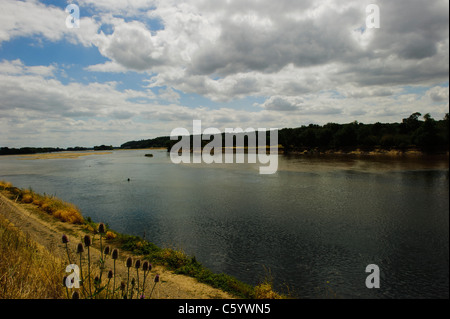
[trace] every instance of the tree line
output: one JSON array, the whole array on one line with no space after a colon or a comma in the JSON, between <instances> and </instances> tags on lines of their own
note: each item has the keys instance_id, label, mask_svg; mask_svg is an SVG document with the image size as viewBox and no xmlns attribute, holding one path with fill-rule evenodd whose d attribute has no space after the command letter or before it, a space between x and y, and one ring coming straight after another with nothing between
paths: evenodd
<instances>
[{"instance_id":1,"label":"tree line","mask_svg":"<svg viewBox=\"0 0 450 319\"><path fill-rule=\"evenodd\" d=\"M417 149L426 153L436 153L449 151L449 116L448 112L442 120L434 120L429 113L422 116L420 112L416 112L404 119L399 123L382 123L366 124L355 121L347 124L328 123L323 125L312 124L295 128L285 128L278 131L278 143L283 146L284 153L311 151L350 151L358 149L365 151L369 151L377 149L389 150L393 149L404 151L411 149ZM163 147L169 149L179 140L170 140L169 136L145 140L131 141L121 145L121 148L131 149L157 147ZM268 131L266 138L268 146L271 140ZM225 145L225 133L222 133L222 145ZM209 141L202 141L202 146L206 145ZM193 137L191 134L191 146Z\"/></svg>"},{"instance_id":2,"label":"tree line","mask_svg":"<svg viewBox=\"0 0 450 319\"><path fill-rule=\"evenodd\" d=\"M100 146L95 146L92 148L76 146L76 147L61 148L57 147L26 147L18 148L0 147L0 155L25 155L43 153L48 153L68 151L89 151L96 150L94 151L105 150L111 150L115 148L112 146L108 146L102 145Z\"/></svg>"},{"instance_id":3,"label":"tree line","mask_svg":"<svg viewBox=\"0 0 450 319\"><path fill-rule=\"evenodd\" d=\"M400 150L417 149L426 153L435 153L448 151L449 147L449 116L448 112L442 120L434 120L429 113L423 115L417 111L406 118L402 119L401 123L384 123L364 124L356 121L346 124L341 124L329 123L322 126L312 124L296 128L286 128L279 131L279 143L283 145L285 152L302 151L316 149L321 151L330 150L335 150L348 151L359 149L366 151L377 149L383 149L388 150L395 149Z\"/></svg>"},{"instance_id":4,"label":"tree line","mask_svg":"<svg viewBox=\"0 0 450 319\"><path fill-rule=\"evenodd\" d=\"M369 151L377 149L389 150L393 149L404 151L411 149L417 149L425 153L437 153L448 152L449 146L449 112L440 120L436 120L428 113L423 115L419 112L415 112L408 117L402 119L401 123L382 123L366 124L355 121L347 124L328 123L324 125L312 124L295 128L283 128L278 131L278 142L283 148L284 153L311 151L350 151L358 149L365 151ZM25 147L20 149L4 147L0 147L0 155L32 154L37 153L90 150L113 150L113 146L100 145L93 148L75 147L65 149L48 147L42 148ZM158 147L170 149L178 140L171 140L169 136L162 136L157 138L126 142L119 147L123 149L153 148ZM269 131L267 133L266 140L268 146L270 142ZM225 134L222 133L222 145L225 145ZM210 141L202 141L202 146L206 145ZM193 137L191 134L191 146Z\"/></svg>"}]
</instances>

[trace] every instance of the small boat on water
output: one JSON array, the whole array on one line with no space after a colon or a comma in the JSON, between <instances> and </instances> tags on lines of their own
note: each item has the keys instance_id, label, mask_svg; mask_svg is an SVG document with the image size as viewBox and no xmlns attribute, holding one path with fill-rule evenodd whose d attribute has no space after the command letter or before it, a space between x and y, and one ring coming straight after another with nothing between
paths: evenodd
<instances>
[{"instance_id":1,"label":"small boat on water","mask_svg":"<svg viewBox=\"0 0 450 319\"><path fill-rule=\"evenodd\" d=\"M153 154L145 154L146 157L153 157Z\"/></svg>"}]
</instances>

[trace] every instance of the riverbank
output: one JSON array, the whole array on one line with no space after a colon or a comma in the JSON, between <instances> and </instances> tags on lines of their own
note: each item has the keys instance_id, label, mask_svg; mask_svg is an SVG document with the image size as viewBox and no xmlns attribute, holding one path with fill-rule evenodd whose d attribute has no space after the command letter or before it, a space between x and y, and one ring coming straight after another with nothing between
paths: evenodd
<instances>
[{"instance_id":1,"label":"riverbank","mask_svg":"<svg viewBox=\"0 0 450 319\"><path fill-rule=\"evenodd\" d=\"M116 263L116 286L123 281L128 281L128 269L125 262L129 256L134 260L148 260L153 266L149 276L154 280L155 276L159 275L160 280L152 292L152 298L169 299L206 299L263 298L278 297L267 283L263 283L256 288L239 282L232 277L222 274L214 274L197 262L194 257L186 256L183 252L165 248L160 248L142 238L117 233L107 227L103 241L103 249L107 244L111 250L115 248L119 250L119 259ZM68 263L67 259L77 260L78 256L76 252L78 243L82 243L84 236L88 235L92 237L92 245L90 249L91 259L98 262L101 258L100 241L100 235L97 230L99 226L88 218L80 220L74 219L74 223L64 222L57 216L52 215L38 205L37 200L41 195L33 196L30 190L21 190L4 181L0 186L0 214L8 226L21 232L27 238L49 254L55 259L56 265L51 269L59 269L54 275L61 284L64 274L64 270ZM61 241L62 235L66 235L68 240L69 255ZM105 263L105 271L113 268L113 262L110 256ZM149 290L153 287L153 283L147 285ZM145 291L144 295L149 295L150 291ZM47 202L47 207L53 205ZM136 273L133 267L133 275ZM21 298L20 295L13 298ZM64 293L62 298L67 297Z\"/></svg>"},{"instance_id":2,"label":"riverbank","mask_svg":"<svg viewBox=\"0 0 450 319\"><path fill-rule=\"evenodd\" d=\"M291 150L287 152L280 151L280 154L289 155L313 155L322 156L331 155L342 156L351 156L374 157L389 157L393 158L398 157L408 158L427 157L449 157L449 152L434 153L428 154L416 148L404 149L387 149L377 148L369 150L360 149L336 150L327 150L313 149L295 150Z\"/></svg>"}]
</instances>

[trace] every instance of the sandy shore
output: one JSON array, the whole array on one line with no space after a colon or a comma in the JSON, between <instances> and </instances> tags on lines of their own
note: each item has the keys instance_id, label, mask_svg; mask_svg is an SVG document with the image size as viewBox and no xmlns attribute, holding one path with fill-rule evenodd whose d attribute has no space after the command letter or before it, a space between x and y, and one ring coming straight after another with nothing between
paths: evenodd
<instances>
[{"instance_id":1,"label":"sandy shore","mask_svg":"<svg viewBox=\"0 0 450 319\"><path fill-rule=\"evenodd\" d=\"M90 152L68 152L48 153L44 153L25 155L12 155L14 156L18 156L20 160L27 160L48 159L72 159L84 156L97 155L104 155L113 153L111 152L103 152L94 151Z\"/></svg>"},{"instance_id":2,"label":"sandy shore","mask_svg":"<svg viewBox=\"0 0 450 319\"><path fill-rule=\"evenodd\" d=\"M0 192L0 213L9 220L25 234L33 240L47 249L55 255L67 261L67 255L61 240L63 234L67 235L69 239L69 247L71 252L73 252L73 260L77 259L76 250L76 246L82 239L86 233L83 230L82 226L65 223L41 211L31 204L27 204L17 203L9 199ZM151 273L151 277L159 273L161 281L156 287L154 292L152 298L167 299L230 299L234 297L229 294L199 282L194 278L182 275L177 275L161 266L155 266ZM131 255L124 251L120 250L119 255L119 259L116 263L116 271L119 273L116 282L120 282L123 278L126 282L127 270L125 263L126 258L130 256L135 260L139 257L142 261L142 256ZM91 253L91 260L99 260L100 256L99 244L92 246ZM106 270L112 269L113 265L111 258L106 261ZM106 244L114 248L113 244L106 242ZM151 289L150 285L146 285L148 289Z\"/></svg>"}]
</instances>

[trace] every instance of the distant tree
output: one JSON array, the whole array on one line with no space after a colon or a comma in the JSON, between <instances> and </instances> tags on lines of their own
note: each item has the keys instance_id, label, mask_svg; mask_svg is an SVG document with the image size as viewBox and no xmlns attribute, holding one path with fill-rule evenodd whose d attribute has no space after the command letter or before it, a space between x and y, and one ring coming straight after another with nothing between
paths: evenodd
<instances>
[{"instance_id":1,"label":"distant tree","mask_svg":"<svg viewBox=\"0 0 450 319\"><path fill-rule=\"evenodd\" d=\"M436 148L440 141L439 140L437 132L436 122L428 112L422 117L426 120L422 124L416 131L414 135L414 140L417 146L426 152L433 152Z\"/></svg>"},{"instance_id":2,"label":"distant tree","mask_svg":"<svg viewBox=\"0 0 450 319\"><path fill-rule=\"evenodd\" d=\"M402 120L402 124L401 128L403 132L408 133L413 132L418 129L421 125L421 121L420 123L419 118L421 115L421 113L417 112L414 113L409 116L409 117Z\"/></svg>"},{"instance_id":3,"label":"distant tree","mask_svg":"<svg viewBox=\"0 0 450 319\"><path fill-rule=\"evenodd\" d=\"M107 146L106 145L103 145L99 146L94 146L94 150L96 151L105 150L112 150L115 148L111 145Z\"/></svg>"},{"instance_id":4,"label":"distant tree","mask_svg":"<svg viewBox=\"0 0 450 319\"><path fill-rule=\"evenodd\" d=\"M347 124L342 127L334 136L334 144L336 148L347 148L352 146L356 146L357 142L356 124L354 123L350 123L352 124Z\"/></svg>"}]
</instances>

